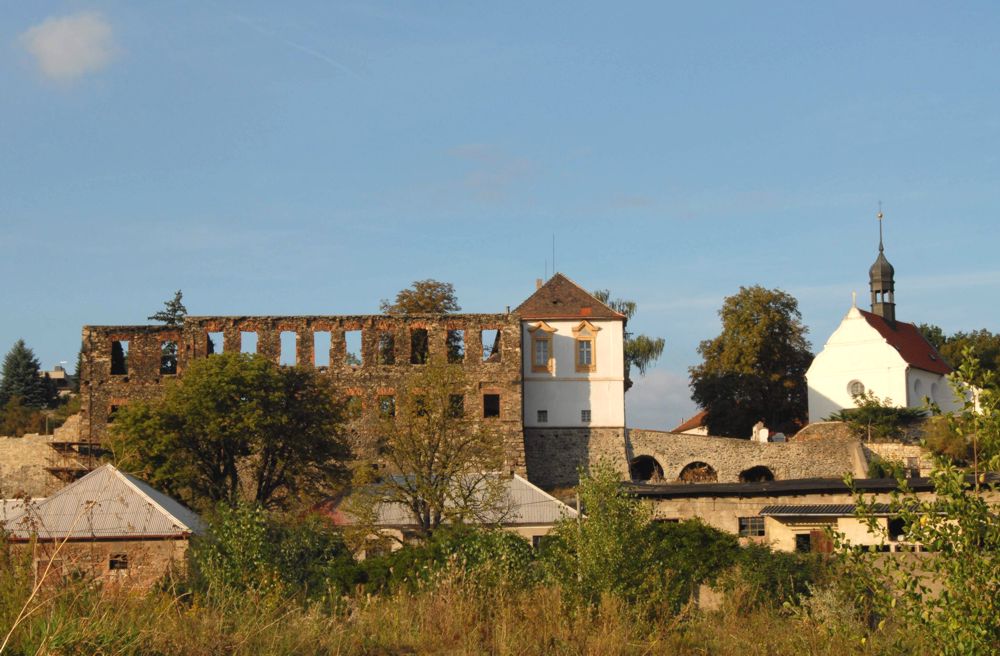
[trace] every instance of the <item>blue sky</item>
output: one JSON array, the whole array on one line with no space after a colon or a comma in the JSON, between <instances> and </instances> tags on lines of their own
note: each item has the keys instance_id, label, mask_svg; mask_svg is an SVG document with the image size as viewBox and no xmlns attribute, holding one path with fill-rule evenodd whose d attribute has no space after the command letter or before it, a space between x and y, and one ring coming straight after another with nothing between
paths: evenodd
<instances>
[{"instance_id":1,"label":"blue sky","mask_svg":"<svg viewBox=\"0 0 1000 656\"><path fill-rule=\"evenodd\" d=\"M1000 153L1000 6L986 2L947 6L941 3L493 3L49 2L3 3L0 31L0 351L23 336L47 367L75 357L82 324L141 323L179 287L192 314L292 314L376 312L379 302L416 279L431 277L454 283L464 310L488 312L519 304L551 266L551 239L556 236L556 267L588 288L607 288L640 304L631 329L667 339L665 357L628 395L630 425L667 429L692 413L686 369L697 362L696 343L719 333L717 308L742 285L777 286L797 296L816 351L849 307L852 290L866 300L867 270L877 251L877 201L884 202L887 254L897 270L897 314L902 320L937 323L948 331L1000 327L1000 265L997 261Z\"/></svg>"}]
</instances>

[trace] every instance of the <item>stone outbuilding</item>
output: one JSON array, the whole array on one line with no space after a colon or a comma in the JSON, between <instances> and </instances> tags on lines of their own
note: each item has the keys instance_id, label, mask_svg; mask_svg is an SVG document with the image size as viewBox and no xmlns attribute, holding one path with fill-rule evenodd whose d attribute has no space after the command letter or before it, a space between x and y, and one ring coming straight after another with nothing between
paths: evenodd
<instances>
[{"instance_id":1,"label":"stone outbuilding","mask_svg":"<svg viewBox=\"0 0 1000 656\"><path fill-rule=\"evenodd\" d=\"M90 577L108 584L145 588L155 583L174 565L183 566L190 537L203 530L204 525L197 514L140 480L107 463L41 501L6 501L5 506L6 516L3 526L12 547L31 550L36 579L56 584L64 577Z\"/></svg>"}]
</instances>

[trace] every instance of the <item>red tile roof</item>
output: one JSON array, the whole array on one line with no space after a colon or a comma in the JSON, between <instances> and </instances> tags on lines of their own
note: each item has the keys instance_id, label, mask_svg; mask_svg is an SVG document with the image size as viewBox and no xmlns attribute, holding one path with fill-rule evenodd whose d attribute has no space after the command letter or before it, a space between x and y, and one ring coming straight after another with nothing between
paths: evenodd
<instances>
[{"instance_id":1,"label":"red tile roof","mask_svg":"<svg viewBox=\"0 0 1000 656\"><path fill-rule=\"evenodd\" d=\"M952 369L937 351L923 336L914 324L896 321L893 325L881 317L870 312L859 310L868 323L879 332L889 345L893 346L910 366L927 371L944 375L951 373Z\"/></svg>"},{"instance_id":2,"label":"red tile roof","mask_svg":"<svg viewBox=\"0 0 1000 656\"><path fill-rule=\"evenodd\" d=\"M609 307L578 285L560 273L556 273L545 284L513 311L525 319L611 319L624 320L625 316Z\"/></svg>"},{"instance_id":3,"label":"red tile roof","mask_svg":"<svg viewBox=\"0 0 1000 656\"><path fill-rule=\"evenodd\" d=\"M670 431L668 432L677 433L682 433L686 431L705 426L705 420L707 416L707 411L702 410L691 418L685 421Z\"/></svg>"}]
</instances>

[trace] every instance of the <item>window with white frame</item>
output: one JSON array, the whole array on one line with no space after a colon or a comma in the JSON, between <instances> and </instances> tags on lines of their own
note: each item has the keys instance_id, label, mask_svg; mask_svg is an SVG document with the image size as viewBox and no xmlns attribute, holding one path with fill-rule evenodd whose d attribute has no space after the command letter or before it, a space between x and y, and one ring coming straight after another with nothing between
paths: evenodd
<instances>
[{"instance_id":1,"label":"window with white frame","mask_svg":"<svg viewBox=\"0 0 1000 656\"><path fill-rule=\"evenodd\" d=\"M739 537L763 537L765 534L764 521L764 517L760 516L751 516L747 517L738 517L739 527Z\"/></svg>"},{"instance_id":2,"label":"window with white frame","mask_svg":"<svg viewBox=\"0 0 1000 656\"><path fill-rule=\"evenodd\" d=\"M575 368L577 372L591 372L595 371L596 365L596 355L595 351L596 341L596 334L599 329L588 321L582 321L573 331L575 342Z\"/></svg>"}]
</instances>

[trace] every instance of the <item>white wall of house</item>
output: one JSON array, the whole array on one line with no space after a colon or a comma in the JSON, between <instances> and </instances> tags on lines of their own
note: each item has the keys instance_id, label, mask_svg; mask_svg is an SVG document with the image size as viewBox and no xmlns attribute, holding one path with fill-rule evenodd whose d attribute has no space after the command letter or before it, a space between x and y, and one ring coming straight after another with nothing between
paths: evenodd
<instances>
[{"instance_id":1,"label":"white wall of house","mask_svg":"<svg viewBox=\"0 0 1000 656\"><path fill-rule=\"evenodd\" d=\"M581 319L564 321L546 320L545 325L551 329L551 371L533 371L532 333L529 329L539 324L538 320L522 322L522 354L524 425L530 427L623 427L625 423L624 394L623 321L595 320L589 322L597 329L593 353L595 370L588 372L576 371L576 339L573 331L581 325ZM547 422L538 422L538 410L547 412ZM582 410L590 410L590 422L585 422L582 418Z\"/></svg>"},{"instance_id":2,"label":"white wall of house","mask_svg":"<svg viewBox=\"0 0 1000 656\"><path fill-rule=\"evenodd\" d=\"M812 363L807 373L809 417L810 422L822 421L838 410L856 407L851 394L851 385L855 380L882 399L889 397L896 406L921 407L925 396L929 396L945 410L952 409L951 389L944 376L911 367L893 346L889 345L877 330L868 323L856 307L852 307Z\"/></svg>"}]
</instances>

